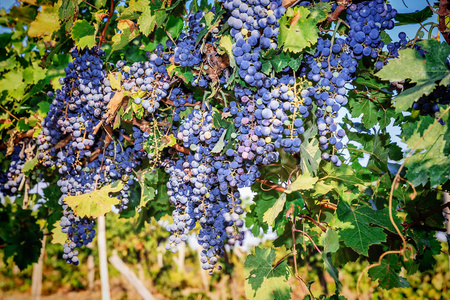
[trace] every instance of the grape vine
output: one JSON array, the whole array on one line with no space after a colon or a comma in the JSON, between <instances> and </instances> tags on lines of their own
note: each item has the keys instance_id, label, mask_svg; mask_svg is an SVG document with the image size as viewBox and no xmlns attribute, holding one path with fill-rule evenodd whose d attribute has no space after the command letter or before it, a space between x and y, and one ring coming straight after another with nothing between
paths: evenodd
<instances>
[{"instance_id":1,"label":"grape vine","mask_svg":"<svg viewBox=\"0 0 450 300\"><path fill-rule=\"evenodd\" d=\"M305 285L297 271L298 258L305 247L312 246L323 258L325 268L335 281L337 296L342 291L337 269L346 263L338 260L355 252L369 262L368 275L384 288L408 286L407 280L400 275L401 269L412 265L425 271L420 259L438 254L422 237L443 227L445 219L438 213L445 208L439 201L448 189L448 106L450 102L449 45L432 36L435 26L448 42L448 28L441 22L448 13L443 1L416 13L400 13L385 0L343 1L221 0L210 4L193 1L189 8L185 1L126 1L125 7L111 1L99 8L84 2L65 0L52 4L56 12L36 11L27 33L37 48L28 55L17 56L15 43L0 51L5 63L0 66L3 116L0 125L0 132L5 140L0 185L2 197L16 197L25 210L36 204L36 197L29 194L30 188L40 182L59 187L38 206L40 217L46 220L45 228L63 248L63 260L78 266L80 249L95 239L97 218L112 211L126 217L141 214L144 219L170 217L165 249L173 253L195 233L200 249L200 265L211 275L222 270L228 261L222 257L245 242L246 237L273 229L278 235L272 246L293 250L275 263L275 249L258 248L245 261L245 288L248 299L289 299L292 289L286 281L292 276ZM393 27L422 23L434 13L439 16L439 24L430 24L429 39L424 39L423 24L412 40L405 32L389 36ZM61 21L50 36L41 19L51 15ZM389 140L400 130L401 146ZM244 199L250 189L256 194L250 203ZM1 34L1 40L13 40L13 35ZM292 270L286 260L291 254L294 258ZM3 16L12 19L16 12L12 10ZM8 245L0 230L0 244ZM434 229L427 232L420 224ZM27 3L21 8L35 9ZM401 267L393 264L404 260ZM369 249L378 256L369 256Z\"/></svg>"}]
</instances>

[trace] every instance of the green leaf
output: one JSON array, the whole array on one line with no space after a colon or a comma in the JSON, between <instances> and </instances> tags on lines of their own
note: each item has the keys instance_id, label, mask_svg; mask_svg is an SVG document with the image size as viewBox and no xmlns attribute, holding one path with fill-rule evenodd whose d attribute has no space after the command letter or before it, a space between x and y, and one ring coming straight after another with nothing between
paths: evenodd
<instances>
[{"instance_id":1,"label":"green leaf","mask_svg":"<svg viewBox=\"0 0 450 300\"><path fill-rule=\"evenodd\" d=\"M407 170L406 177L414 186L426 185L429 180L431 186L442 184L446 182L450 173L450 164L448 164L448 154L445 150L448 143L444 138L450 135L449 115L448 113L442 117L446 125L437 124L429 131L430 127L435 123L436 119L430 116L421 116L419 120L415 122L408 122L403 125L403 140L411 150L415 146L415 152L408 159L406 163ZM444 111L441 108L441 113Z\"/></svg>"},{"instance_id":2,"label":"green leaf","mask_svg":"<svg viewBox=\"0 0 450 300\"><path fill-rule=\"evenodd\" d=\"M314 185L318 180L318 177L313 177L308 173L306 173L301 175L290 185L286 191L286 193L290 193L294 191L303 190L308 190L313 189Z\"/></svg>"},{"instance_id":3,"label":"green leaf","mask_svg":"<svg viewBox=\"0 0 450 300\"><path fill-rule=\"evenodd\" d=\"M35 169L34 168L38 162L37 156L36 155L33 159L26 162L25 163L22 170L23 173L27 173L33 169Z\"/></svg>"},{"instance_id":4,"label":"green leaf","mask_svg":"<svg viewBox=\"0 0 450 300\"><path fill-rule=\"evenodd\" d=\"M22 70L14 70L10 71L5 74L4 75L3 79L0 80L0 90L12 91L24 88L23 78L23 74Z\"/></svg>"},{"instance_id":5,"label":"green leaf","mask_svg":"<svg viewBox=\"0 0 450 300\"><path fill-rule=\"evenodd\" d=\"M272 65L275 72L279 72L286 68L287 67L290 60L290 57L283 52L282 52L278 55L277 55L273 58L271 60Z\"/></svg>"},{"instance_id":6,"label":"green leaf","mask_svg":"<svg viewBox=\"0 0 450 300\"><path fill-rule=\"evenodd\" d=\"M232 41L231 36L227 35L225 35L220 39L219 48L227 54L229 58L230 62L230 66L234 69L237 67L232 49L233 42Z\"/></svg>"},{"instance_id":7,"label":"green leaf","mask_svg":"<svg viewBox=\"0 0 450 300\"><path fill-rule=\"evenodd\" d=\"M0 239L4 246L3 252L5 262L7 258L12 257L15 264L22 270L38 260L41 250L42 245L41 241L43 234L35 216L34 215L32 210L23 210L20 205L15 205L14 211L12 211L12 205L0 205Z\"/></svg>"},{"instance_id":8,"label":"green leaf","mask_svg":"<svg viewBox=\"0 0 450 300\"><path fill-rule=\"evenodd\" d=\"M338 251L339 249L339 234L334 230L330 228L327 228L327 231L321 234L320 241L324 248L323 252L326 253L333 253Z\"/></svg>"},{"instance_id":9,"label":"green leaf","mask_svg":"<svg viewBox=\"0 0 450 300\"><path fill-rule=\"evenodd\" d=\"M359 102L355 101L351 103L351 112L353 116L357 117L361 117L361 119L366 129L367 128L371 128L377 124L378 122L378 110L379 110L375 104L370 100L366 99L364 99Z\"/></svg>"},{"instance_id":10,"label":"green leaf","mask_svg":"<svg viewBox=\"0 0 450 300\"><path fill-rule=\"evenodd\" d=\"M62 0L62 3L60 7L59 8L59 18L64 21L65 20L72 18L74 16L74 12L78 11L78 1L76 0Z\"/></svg>"},{"instance_id":11,"label":"green leaf","mask_svg":"<svg viewBox=\"0 0 450 300\"><path fill-rule=\"evenodd\" d=\"M96 45L95 36L96 32L96 28L92 25L91 25L85 20L77 20L74 24L72 28L71 35L74 40L77 47L82 48L86 47L91 48Z\"/></svg>"},{"instance_id":12,"label":"green leaf","mask_svg":"<svg viewBox=\"0 0 450 300\"><path fill-rule=\"evenodd\" d=\"M246 223L247 227L251 227L253 225L252 231L254 235L259 235L261 227L265 231L267 231L268 227L267 223L264 222L264 216L267 210L269 210L275 203L278 199L281 193L273 189L269 191L264 191L261 187L261 183L256 182L251 186L251 190L255 193L253 201L255 202L252 206L251 211L247 214Z\"/></svg>"},{"instance_id":13,"label":"green leaf","mask_svg":"<svg viewBox=\"0 0 450 300\"><path fill-rule=\"evenodd\" d=\"M381 264L370 269L368 273L372 280L378 280L379 286L385 289L388 289L400 287L408 287L410 286L406 279L398 275L401 270L401 265L399 261L398 254L392 254L386 256L382 259Z\"/></svg>"},{"instance_id":14,"label":"green leaf","mask_svg":"<svg viewBox=\"0 0 450 300\"><path fill-rule=\"evenodd\" d=\"M380 33L380 37L381 39L385 44L386 45L392 42L392 38L387 34L385 30L382 30Z\"/></svg>"},{"instance_id":15,"label":"green leaf","mask_svg":"<svg viewBox=\"0 0 450 300\"><path fill-rule=\"evenodd\" d=\"M402 92L397 97L393 99L394 101L395 111L398 113L405 111L412 107L413 103L415 102L424 95L429 95L433 91L437 84L433 81L420 81L417 85Z\"/></svg>"},{"instance_id":16,"label":"green leaf","mask_svg":"<svg viewBox=\"0 0 450 300\"><path fill-rule=\"evenodd\" d=\"M346 245L352 248L357 252L366 256L368 255L368 250L371 245L377 244L386 241L386 235L383 231L383 228L371 226L371 224L377 225L391 230L395 230L390 222L387 209L377 211L365 206L353 207L344 201L339 201L335 217L341 222L339 230L339 235Z\"/></svg>"},{"instance_id":17,"label":"green leaf","mask_svg":"<svg viewBox=\"0 0 450 300\"><path fill-rule=\"evenodd\" d=\"M433 15L433 13L427 5L424 9L410 13L398 13L395 18L396 21L395 26L398 26L412 24L418 24L422 23Z\"/></svg>"},{"instance_id":18,"label":"green leaf","mask_svg":"<svg viewBox=\"0 0 450 300\"><path fill-rule=\"evenodd\" d=\"M327 177L332 180L344 183L347 186L354 185L363 184L365 183L361 179L356 176L356 172L353 168L348 165L344 164L339 167L340 168L336 168L331 164L329 163L325 165L324 164L323 171L327 173Z\"/></svg>"},{"instance_id":19,"label":"green leaf","mask_svg":"<svg viewBox=\"0 0 450 300\"><path fill-rule=\"evenodd\" d=\"M310 173L314 175L317 174L318 167L321 160L321 153L318 140L315 136L317 132L316 126L312 126L303 134L304 140L300 147L300 166L303 173Z\"/></svg>"},{"instance_id":20,"label":"green leaf","mask_svg":"<svg viewBox=\"0 0 450 300\"><path fill-rule=\"evenodd\" d=\"M68 196L64 198L64 202L74 211L77 216L84 217L91 217L96 218L107 213L111 210L111 206L118 204L120 200L116 197L111 197L108 193L115 193L120 191L123 187L122 181L119 181L106 186L105 186L100 189L86 194L75 196Z\"/></svg>"},{"instance_id":21,"label":"green leaf","mask_svg":"<svg viewBox=\"0 0 450 300\"><path fill-rule=\"evenodd\" d=\"M155 199L156 193L155 185L157 184L158 180L158 172L147 171L143 173L144 180L140 180L141 183L142 181L141 188L141 196L139 205L136 208L137 211L141 208L146 206L148 202Z\"/></svg>"},{"instance_id":22,"label":"green leaf","mask_svg":"<svg viewBox=\"0 0 450 300\"><path fill-rule=\"evenodd\" d=\"M167 33L171 36L173 40L176 40L180 35L184 25L182 17L172 15L169 15L167 23L165 27L167 31Z\"/></svg>"},{"instance_id":23,"label":"green leaf","mask_svg":"<svg viewBox=\"0 0 450 300\"><path fill-rule=\"evenodd\" d=\"M256 246L254 255L249 255L244 264L245 290L247 298L251 300L255 299L262 300L271 300L275 299L280 300L284 300L291 299L290 294L292 290L287 282L291 274L289 267L286 260L283 261L274 267L273 262L277 256L274 248L264 249L257 247Z\"/></svg>"},{"instance_id":24,"label":"green leaf","mask_svg":"<svg viewBox=\"0 0 450 300\"><path fill-rule=\"evenodd\" d=\"M278 199L273 206L272 206L264 213L263 217L263 221L267 223L269 226L273 226L275 220L278 216L283 210L286 200L286 195L284 192Z\"/></svg>"},{"instance_id":25,"label":"green leaf","mask_svg":"<svg viewBox=\"0 0 450 300\"><path fill-rule=\"evenodd\" d=\"M408 48L399 51L399 58L389 60L389 63L374 75L384 80L395 81L401 81L405 79L410 78L413 82L417 82L429 79L429 76L424 59L417 50Z\"/></svg>"},{"instance_id":26,"label":"green leaf","mask_svg":"<svg viewBox=\"0 0 450 300\"><path fill-rule=\"evenodd\" d=\"M423 94L427 95L433 91L437 81L442 79L446 82L450 80L449 71L445 63L448 53L450 53L450 46L445 43L440 43L434 39L425 41L419 43L422 48L426 51L425 58L421 56L417 50L413 49L405 49L399 51L399 58L391 60L386 66L375 75L384 80L399 81L410 78L412 83L418 83L413 87L406 90L394 99L396 112L400 112L409 109L414 101L417 101Z\"/></svg>"},{"instance_id":27,"label":"green leaf","mask_svg":"<svg viewBox=\"0 0 450 300\"><path fill-rule=\"evenodd\" d=\"M40 12L36 18L36 20L31 23L27 34L31 37L39 37L52 35L52 33L60 28L60 25L58 13L58 5L56 5L51 7L50 6L46 7Z\"/></svg>"},{"instance_id":28,"label":"green leaf","mask_svg":"<svg viewBox=\"0 0 450 300\"><path fill-rule=\"evenodd\" d=\"M342 284L339 279L339 273L335 266L333 264L331 260L331 256L330 253L324 252L322 253L322 257L324 261L324 266L325 270L329 273L332 278L334 279L336 286L335 294L337 295L339 294L342 287Z\"/></svg>"},{"instance_id":29,"label":"green leaf","mask_svg":"<svg viewBox=\"0 0 450 300\"><path fill-rule=\"evenodd\" d=\"M59 220L53 224L54 227L52 231L51 230L52 236L51 244L59 244L64 245L67 241L67 233L64 233L61 231L62 229L61 225Z\"/></svg>"},{"instance_id":30,"label":"green leaf","mask_svg":"<svg viewBox=\"0 0 450 300\"><path fill-rule=\"evenodd\" d=\"M263 61L262 64L261 68L261 72L269 76L271 71L272 71L272 64L268 61Z\"/></svg>"},{"instance_id":31,"label":"green leaf","mask_svg":"<svg viewBox=\"0 0 450 300\"><path fill-rule=\"evenodd\" d=\"M288 9L293 17L288 17L289 13L288 13L280 19L280 27L278 39L278 45L294 53L300 53L303 49L316 43L318 36L319 29L316 25L321 20L326 18L328 11L324 5L324 9L311 11L302 6L296 6L293 11L292 8L288 8Z\"/></svg>"}]
</instances>

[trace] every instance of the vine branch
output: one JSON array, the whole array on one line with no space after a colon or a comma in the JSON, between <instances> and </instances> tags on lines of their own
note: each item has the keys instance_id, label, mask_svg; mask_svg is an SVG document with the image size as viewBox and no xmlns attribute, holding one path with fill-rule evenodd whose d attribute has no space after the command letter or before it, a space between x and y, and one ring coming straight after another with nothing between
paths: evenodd
<instances>
[{"instance_id":1,"label":"vine branch","mask_svg":"<svg viewBox=\"0 0 450 300\"><path fill-rule=\"evenodd\" d=\"M98 49L99 47L100 49L102 44L105 40L105 38L106 32L108 27L112 16L114 11L114 0L111 0L111 5L107 21L102 33L102 34L99 39Z\"/></svg>"}]
</instances>

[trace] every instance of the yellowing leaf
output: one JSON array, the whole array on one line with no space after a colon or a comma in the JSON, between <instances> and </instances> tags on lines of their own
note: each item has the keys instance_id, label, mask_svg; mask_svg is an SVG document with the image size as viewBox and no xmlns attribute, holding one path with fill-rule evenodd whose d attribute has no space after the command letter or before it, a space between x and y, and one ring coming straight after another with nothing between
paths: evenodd
<instances>
[{"instance_id":1,"label":"yellowing leaf","mask_svg":"<svg viewBox=\"0 0 450 300\"><path fill-rule=\"evenodd\" d=\"M52 239L51 243L54 244L59 244L63 245L66 243L67 239L67 234L62 232L62 228L60 224L60 221L56 221L53 226L54 226L54 228L51 232L52 234Z\"/></svg>"},{"instance_id":2,"label":"yellowing leaf","mask_svg":"<svg viewBox=\"0 0 450 300\"><path fill-rule=\"evenodd\" d=\"M120 180L119 183L116 182L110 185L105 186L98 190L86 194L75 196L69 196L64 199L65 203L75 212L75 214L81 217L91 217L96 218L110 211L111 211L111 205L115 205L119 203L119 199L116 197L110 197L108 193L113 193L118 192L123 188L123 184Z\"/></svg>"},{"instance_id":3,"label":"yellowing leaf","mask_svg":"<svg viewBox=\"0 0 450 300\"><path fill-rule=\"evenodd\" d=\"M30 28L27 34L31 37L51 36L53 32L59 29L60 25L58 13L58 5L50 7L45 7L38 15L35 21L30 24Z\"/></svg>"},{"instance_id":4,"label":"yellowing leaf","mask_svg":"<svg viewBox=\"0 0 450 300\"><path fill-rule=\"evenodd\" d=\"M112 37L113 45L112 44L113 51L122 49L123 48L131 41L138 36L139 31L137 30L136 25L133 21L129 20L121 20L118 22L117 29L120 30L120 33L117 33Z\"/></svg>"},{"instance_id":5,"label":"yellowing leaf","mask_svg":"<svg viewBox=\"0 0 450 300\"><path fill-rule=\"evenodd\" d=\"M263 221L267 223L269 226L273 226L274 221L283 210L286 200L286 195L284 192L277 200L274 205L269 208L264 214L263 217Z\"/></svg>"},{"instance_id":6,"label":"yellowing leaf","mask_svg":"<svg viewBox=\"0 0 450 300\"><path fill-rule=\"evenodd\" d=\"M308 190L313 188L315 183L318 181L318 177L313 177L309 174L303 174L297 178L288 188L285 193L290 193L294 191L303 190Z\"/></svg>"},{"instance_id":7,"label":"yellowing leaf","mask_svg":"<svg viewBox=\"0 0 450 300\"><path fill-rule=\"evenodd\" d=\"M121 88L121 78L122 76L120 72L116 72L118 73L109 73L108 75L108 79L110 82L111 88L114 90L120 90ZM117 75L117 79L116 77Z\"/></svg>"}]
</instances>

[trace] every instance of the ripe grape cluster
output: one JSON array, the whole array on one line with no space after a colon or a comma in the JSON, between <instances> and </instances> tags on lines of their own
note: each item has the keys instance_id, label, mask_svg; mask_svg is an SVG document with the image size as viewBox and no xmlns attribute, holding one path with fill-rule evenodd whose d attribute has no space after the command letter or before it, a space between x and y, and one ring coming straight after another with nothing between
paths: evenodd
<instances>
[{"instance_id":1,"label":"ripe grape cluster","mask_svg":"<svg viewBox=\"0 0 450 300\"><path fill-rule=\"evenodd\" d=\"M201 254L202 268L206 270L214 269L217 262L217 257L223 255L225 241L228 237L228 243L234 244L236 240L243 240L243 235L236 232L236 227L243 227L243 221L239 219L239 215L243 213L239 192L234 188L229 186L225 180L221 180L225 176L231 175L231 168L224 155L213 155L212 151L224 132L223 128L218 130L213 127L212 107L202 107L196 107L179 128L177 138L182 141L184 146L191 150L190 154L181 154L177 160L169 160L165 168L170 177L167 185L171 202L176 208L173 212L174 223L167 228L172 234L169 239L166 249L176 252L176 245L183 241L186 241L188 232L193 229L198 222L201 227L198 237L198 242L203 248Z\"/></svg>"},{"instance_id":2,"label":"ripe grape cluster","mask_svg":"<svg viewBox=\"0 0 450 300\"><path fill-rule=\"evenodd\" d=\"M116 137L111 129L101 130L102 126L107 126L107 106L113 97L114 93L103 69L103 62L101 58L103 51L95 48L81 50L73 49L71 53L73 60L65 69L66 76L60 80L62 87L56 91L49 113L42 123L43 127L42 131L38 138L39 153L38 158L44 166L56 168L61 176L57 183L63 195L59 201L63 208L64 214L60 223L63 232L67 234L67 242L64 246L64 257L68 263L78 264L77 252L75 248L88 244L95 237L94 222L91 218L77 216L64 201L65 197L85 194L117 180L123 181L124 185L118 196L120 200L119 209L126 209L128 202L128 192L130 185L134 183L132 171L140 162L142 155L141 147L125 147L122 134ZM124 81L125 90L132 84ZM139 139L136 137L136 144L139 145ZM53 92L48 94L53 97Z\"/></svg>"},{"instance_id":3,"label":"ripe grape cluster","mask_svg":"<svg viewBox=\"0 0 450 300\"><path fill-rule=\"evenodd\" d=\"M375 58L377 58L384 44L381 40L380 34L383 29L392 29L394 26L393 18L397 15L397 11L389 4L387 4L382 0L373 0L371 1L366 1L356 4L352 4L347 10L346 20L350 26L350 30L346 41L355 57L358 59L364 56Z\"/></svg>"}]
</instances>

